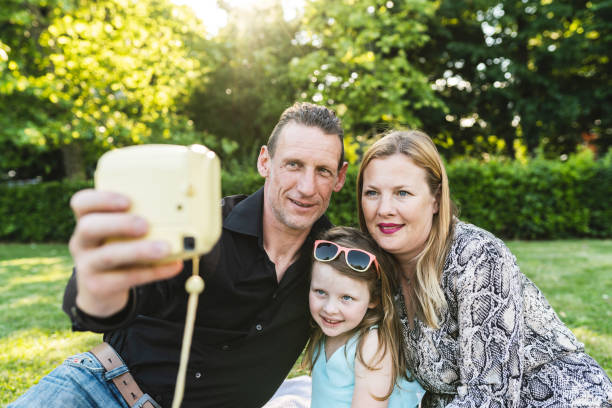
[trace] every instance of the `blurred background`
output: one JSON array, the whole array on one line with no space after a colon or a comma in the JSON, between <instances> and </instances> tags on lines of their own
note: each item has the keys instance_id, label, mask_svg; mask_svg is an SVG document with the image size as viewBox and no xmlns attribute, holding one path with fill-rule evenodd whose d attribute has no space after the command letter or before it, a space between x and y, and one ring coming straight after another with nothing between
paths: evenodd
<instances>
[{"instance_id":1,"label":"blurred background","mask_svg":"<svg viewBox=\"0 0 612 408\"><path fill-rule=\"evenodd\" d=\"M0 0L0 181L90 179L99 155L109 149L137 143L204 143L218 152L228 169L231 163L253 165L260 145L264 144L282 110L298 99L323 104L335 110L344 121L351 161L356 161L370 137L395 125L421 128L434 137L446 159L467 156L484 160L491 155L520 159L541 154L549 158L565 158L583 145L604 156L612 138L612 97L610 53L612 46L612 1L603 0L376 0L274 0L194 1L146 0Z\"/></svg>"}]
</instances>

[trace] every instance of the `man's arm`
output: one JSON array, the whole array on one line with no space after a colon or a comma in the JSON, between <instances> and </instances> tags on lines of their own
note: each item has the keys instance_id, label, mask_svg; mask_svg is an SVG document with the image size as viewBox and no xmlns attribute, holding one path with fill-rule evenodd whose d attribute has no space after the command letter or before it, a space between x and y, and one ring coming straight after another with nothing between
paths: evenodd
<instances>
[{"instance_id":1,"label":"man's arm","mask_svg":"<svg viewBox=\"0 0 612 408\"><path fill-rule=\"evenodd\" d=\"M110 238L137 238L146 234L148 227L145 220L140 217L125 212L130 206L129 199L122 195L88 189L77 192L71 199L71 204L77 223L69 244L75 267L74 284L77 290L69 294L70 282L66 295L75 297L75 305L84 313L95 318L107 318L125 310L130 298L130 288L175 276L182 270L182 260L160 265L151 265L156 261L164 258L169 253L169 247L165 242L155 241L124 241L106 242Z\"/></svg>"}]
</instances>

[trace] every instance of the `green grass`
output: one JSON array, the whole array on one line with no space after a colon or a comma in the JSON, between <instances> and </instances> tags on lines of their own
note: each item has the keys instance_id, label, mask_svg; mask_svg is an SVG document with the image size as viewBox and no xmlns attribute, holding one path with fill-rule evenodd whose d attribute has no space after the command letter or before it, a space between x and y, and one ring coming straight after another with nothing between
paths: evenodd
<instances>
[{"instance_id":1,"label":"green grass","mask_svg":"<svg viewBox=\"0 0 612 408\"><path fill-rule=\"evenodd\" d=\"M101 341L101 335L90 333L72 333L69 320L61 309L63 290L72 269L71 259L65 245L24 245L2 244L0 251L0 406L4 406L15 399L70 355L80 351L85 351Z\"/></svg>"},{"instance_id":2,"label":"green grass","mask_svg":"<svg viewBox=\"0 0 612 408\"><path fill-rule=\"evenodd\" d=\"M61 310L63 289L71 271L72 263L65 245L34 245L0 244L0 407L5 405L20 395L70 355L90 348L101 340L100 334L71 332L68 318ZM576 240L571 241L521 242L517 241L508 243L518 260L520 267L539 287L562 319L585 345L587 352L595 358L612 377L612 240ZM289 376L303 374L297 363Z\"/></svg>"}]
</instances>

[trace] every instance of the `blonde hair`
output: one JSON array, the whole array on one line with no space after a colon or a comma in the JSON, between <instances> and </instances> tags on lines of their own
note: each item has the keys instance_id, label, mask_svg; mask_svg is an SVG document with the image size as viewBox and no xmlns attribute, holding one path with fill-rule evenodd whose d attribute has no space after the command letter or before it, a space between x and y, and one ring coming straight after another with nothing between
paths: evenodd
<instances>
[{"instance_id":1,"label":"blonde hair","mask_svg":"<svg viewBox=\"0 0 612 408\"><path fill-rule=\"evenodd\" d=\"M457 209L451 199L447 176L444 165L435 145L429 136L423 132L415 130L395 130L383 136L371 146L365 154L360 166L357 182L357 202L360 226L363 232L367 232L363 209L361 201L363 190L363 181L364 171L372 160L399 154L405 155L426 172L426 181L432 194L437 198L439 208L438 213L433 215L431 231L423 249L416 257L416 269L412 284L413 296L405 300L414 306L415 313L429 326L435 328L439 328L439 316L441 312L447 305L440 283L442 272L452 241Z\"/></svg>"},{"instance_id":2,"label":"blonde hair","mask_svg":"<svg viewBox=\"0 0 612 408\"><path fill-rule=\"evenodd\" d=\"M371 370L376 370L375 366L380 363L387 353L391 353L392 365L392 382L387 394L381 397L373 396L380 401L390 397L398 377L407 377L407 366L403 352L401 328L393 297L396 286L394 269L396 265L394 260L381 250L373 239L357 229L348 227L335 227L322 234L319 238L334 242L341 246L365 250L375 255L379 265L380 279L374 263L364 272L359 272L352 269L346 263L343 253L332 261L326 262L338 272L353 279L367 283L370 295L370 301L376 303L375 308L369 308L359 325L351 333L358 333L356 358L366 367ZM317 324L311 319L313 329L306 350L302 365L311 370L321 351L318 346L325 335ZM369 362L363 360L362 349L363 341L372 326L378 326L378 351Z\"/></svg>"}]
</instances>

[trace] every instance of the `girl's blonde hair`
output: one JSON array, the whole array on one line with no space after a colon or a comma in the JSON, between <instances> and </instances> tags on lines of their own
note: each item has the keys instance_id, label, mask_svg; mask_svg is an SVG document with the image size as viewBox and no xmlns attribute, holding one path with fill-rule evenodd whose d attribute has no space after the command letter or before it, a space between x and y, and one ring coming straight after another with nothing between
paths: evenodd
<instances>
[{"instance_id":1,"label":"girl's blonde hair","mask_svg":"<svg viewBox=\"0 0 612 408\"><path fill-rule=\"evenodd\" d=\"M375 396L376 399L383 400L390 396L398 376L407 377L407 367L403 353L401 327L395 307L393 296L397 287L393 277L398 275L394 272L395 262L379 248L374 240L357 229L348 227L335 227L320 235L320 239L331 241L343 247L361 249L369 252L376 256L380 269L380 279L374 263L364 272L355 271L348 266L345 260L345 254L341 254L333 260L326 263L342 274L356 280L367 283L370 295L370 301L376 303L375 308L369 308L361 322L351 333L358 333L358 337L356 358L368 369L374 370L377 364L381 362L386 353L391 354L393 364L392 371L392 382L387 395L381 397ZM317 347L325 335L317 324L311 319L313 329L306 350L302 365L311 370L322 349ZM378 326L378 351L370 361L364 361L361 350L365 336L372 326Z\"/></svg>"},{"instance_id":2,"label":"girl's blonde hair","mask_svg":"<svg viewBox=\"0 0 612 408\"><path fill-rule=\"evenodd\" d=\"M438 200L439 212L433 215L432 228L423 250L416 256L416 272L411 286L413 290L413 296L405 300L414 306L415 313L429 326L435 328L439 328L439 317L441 312L447 305L441 286L440 281L446 258L451 246L457 212L457 208L451 200L448 180L444 165L435 145L429 136L423 132L415 130L396 130L384 135L370 147L363 157L358 174L357 185L357 202L360 226L363 232L367 232L366 224L361 200L363 192L363 179L365 170L372 160L388 157L397 154L402 154L408 157L418 166L425 170L427 183L430 191Z\"/></svg>"}]
</instances>

